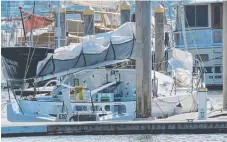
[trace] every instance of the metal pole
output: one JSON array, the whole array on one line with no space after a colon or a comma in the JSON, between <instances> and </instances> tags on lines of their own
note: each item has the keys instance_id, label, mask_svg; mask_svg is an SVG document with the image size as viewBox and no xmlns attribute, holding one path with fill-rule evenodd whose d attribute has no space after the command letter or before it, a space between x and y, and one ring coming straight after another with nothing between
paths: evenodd
<instances>
[{"instance_id":1,"label":"metal pole","mask_svg":"<svg viewBox=\"0 0 227 142\"><path fill-rule=\"evenodd\" d=\"M58 7L58 13L57 26L58 24L57 28L58 34L57 32L58 39L58 43L57 47L60 48L60 39L61 33L60 20L60 13L61 7L60 6L60 2L59 0Z\"/></svg>"},{"instance_id":2,"label":"metal pole","mask_svg":"<svg viewBox=\"0 0 227 142\"><path fill-rule=\"evenodd\" d=\"M94 114L95 109L93 99L91 94L91 90L88 88L84 88L84 89L89 91L90 92L90 96L92 105L92 110Z\"/></svg>"},{"instance_id":3,"label":"metal pole","mask_svg":"<svg viewBox=\"0 0 227 142\"><path fill-rule=\"evenodd\" d=\"M22 12L22 8L23 7L19 6L20 12L22 23L24 33L25 43L26 41L26 34L24 26L24 22Z\"/></svg>"}]
</instances>

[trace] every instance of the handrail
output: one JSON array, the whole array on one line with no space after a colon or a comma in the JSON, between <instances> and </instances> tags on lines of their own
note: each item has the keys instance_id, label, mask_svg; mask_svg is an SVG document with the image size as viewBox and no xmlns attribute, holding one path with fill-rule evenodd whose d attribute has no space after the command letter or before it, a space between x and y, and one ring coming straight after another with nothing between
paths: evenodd
<instances>
[{"instance_id":1,"label":"handrail","mask_svg":"<svg viewBox=\"0 0 227 142\"><path fill-rule=\"evenodd\" d=\"M106 14L119 15L121 14L119 13L112 12L98 11L94 11L95 14L101 14L99 15ZM67 9L66 14L83 14L83 11L77 10L68 10ZM54 13L51 11L47 11L45 12L41 12L44 13Z\"/></svg>"},{"instance_id":2,"label":"handrail","mask_svg":"<svg viewBox=\"0 0 227 142\"><path fill-rule=\"evenodd\" d=\"M44 88L48 86L46 85L48 85L53 82L58 82L58 80L51 80L47 82L44 86Z\"/></svg>"}]
</instances>

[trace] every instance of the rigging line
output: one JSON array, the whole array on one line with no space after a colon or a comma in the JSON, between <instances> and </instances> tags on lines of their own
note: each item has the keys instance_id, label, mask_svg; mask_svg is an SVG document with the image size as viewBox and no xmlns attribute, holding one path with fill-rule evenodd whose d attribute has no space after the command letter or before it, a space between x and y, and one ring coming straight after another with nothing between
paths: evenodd
<instances>
[{"instance_id":1,"label":"rigging line","mask_svg":"<svg viewBox=\"0 0 227 142\"><path fill-rule=\"evenodd\" d=\"M174 87L174 83L172 83L172 88L171 89L170 96L172 96L172 94Z\"/></svg>"},{"instance_id":2,"label":"rigging line","mask_svg":"<svg viewBox=\"0 0 227 142\"><path fill-rule=\"evenodd\" d=\"M27 67L30 54L30 49L29 47L29 51L26 63L26 69L24 69L27 70ZM21 9L23 8L20 8L21 17L23 26L24 28L24 24L22 12ZM26 42L26 37L25 30L24 31L25 40ZM24 78L25 80L26 76L26 71L25 71ZM21 94L21 96L23 92L22 90ZM23 80L23 84L24 86L24 82Z\"/></svg>"},{"instance_id":3,"label":"rigging line","mask_svg":"<svg viewBox=\"0 0 227 142\"><path fill-rule=\"evenodd\" d=\"M199 53L198 49L196 45L196 43L193 36L192 35L191 29L189 25L188 28L187 26L188 32L189 32L195 47L196 51L198 54L199 58L202 62L201 63L204 68L204 65L201 57ZM187 24L188 26L189 24L187 19L186 17L185 19L185 20ZM185 14L184 12L185 18L186 16L186 12Z\"/></svg>"},{"instance_id":4,"label":"rigging line","mask_svg":"<svg viewBox=\"0 0 227 142\"><path fill-rule=\"evenodd\" d=\"M37 48L33 47L33 49L32 55L30 57L30 61L29 58L27 60L25 73L24 78L25 80L28 70L29 70L32 59L35 52L35 49ZM32 47L29 47L29 53L28 58L30 54L30 48L32 48ZM39 37L38 35L38 37L37 40ZM28 60L29 60L29 61L28 62Z\"/></svg>"},{"instance_id":5,"label":"rigging line","mask_svg":"<svg viewBox=\"0 0 227 142\"><path fill-rule=\"evenodd\" d=\"M24 21L22 12L21 8L22 10L22 7L19 7L21 18L23 28L25 41L26 43L26 32L24 26Z\"/></svg>"},{"instance_id":6,"label":"rigging line","mask_svg":"<svg viewBox=\"0 0 227 142\"><path fill-rule=\"evenodd\" d=\"M84 30L87 30L86 33L87 36L89 30L91 26L92 20L95 24L95 18L94 20L95 16L93 13L92 19L90 21L88 28ZM89 36L90 36L90 35L89 34Z\"/></svg>"},{"instance_id":7,"label":"rigging line","mask_svg":"<svg viewBox=\"0 0 227 142\"><path fill-rule=\"evenodd\" d=\"M27 75L30 65L32 61L32 59L34 55L36 48L34 46L33 50L30 60L29 65L28 63L28 68L27 68L25 76ZM37 37L36 44L34 45L37 45L40 35ZM47 54L48 50L48 48L46 52ZM36 22L36 19L35 20ZM34 23L35 23L35 22L34 21ZM43 25L42 24L42 26L43 26Z\"/></svg>"},{"instance_id":8,"label":"rigging line","mask_svg":"<svg viewBox=\"0 0 227 142\"><path fill-rule=\"evenodd\" d=\"M29 51L26 63L26 67L23 80L23 85L22 83L23 86L21 92L20 96L21 95L22 95L24 87L25 82L24 82L26 78L27 72L28 68L29 69L28 65L30 54L31 47L27 47L29 48ZM34 49L33 48L33 50L34 50Z\"/></svg>"},{"instance_id":9,"label":"rigging line","mask_svg":"<svg viewBox=\"0 0 227 142\"><path fill-rule=\"evenodd\" d=\"M155 103L162 112L165 117L167 114L165 114L158 104L158 103L154 101Z\"/></svg>"},{"instance_id":10,"label":"rigging line","mask_svg":"<svg viewBox=\"0 0 227 142\"><path fill-rule=\"evenodd\" d=\"M188 95L184 98L180 100L173 102L164 101L164 100L157 98L155 98L161 102L168 104L175 104L181 102L185 100L190 96L192 95L192 96L194 95L190 94Z\"/></svg>"},{"instance_id":11,"label":"rigging line","mask_svg":"<svg viewBox=\"0 0 227 142\"><path fill-rule=\"evenodd\" d=\"M185 21L186 17L185 19L186 16L184 7L183 2L184 1L181 1L181 5L179 6L181 6L180 10L182 11L180 12L184 14L181 14L181 18L182 30L183 36L184 44L186 51L187 52L188 52L187 43L186 31L185 26ZM187 64L190 64L187 54L185 54L187 62L189 63Z\"/></svg>"},{"instance_id":12,"label":"rigging line","mask_svg":"<svg viewBox=\"0 0 227 142\"><path fill-rule=\"evenodd\" d=\"M16 95L13 89L11 89L13 95L16 102L19 107L20 110L23 115L24 115L24 113L16 97ZM10 81L12 85L12 81L10 79Z\"/></svg>"},{"instance_id":13,"label":"rigging line","mask_svg":"<svg viewBox=\"0 0 227 142\"><path fill-rule=\"evenodd\" d=\"M180 102L179 97L177 93L177 81L175 76L174 81L174 88L175 86L174 91L176 96L177 96L179 104Z\"/></svg>"}]
</instances>

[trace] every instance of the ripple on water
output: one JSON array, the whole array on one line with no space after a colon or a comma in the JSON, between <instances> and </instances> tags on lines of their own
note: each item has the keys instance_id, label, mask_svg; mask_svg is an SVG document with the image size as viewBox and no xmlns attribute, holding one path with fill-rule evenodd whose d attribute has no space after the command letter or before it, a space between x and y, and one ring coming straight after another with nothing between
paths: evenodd
<instances>
[{"instance_id":1,"label":"ripple on water","mask_svg":"<svg viewBox=\"0 0 227 142\"><path fill-rule=\"evenodd\" d=\"M6 138L1 138L2 142L22 142L20 141L27 142L73 142L77 141L82 142L128 142L227 142L227 134L194 134L168 135L160 134L162 135L142 134L139 135L137 134L133 135L97 135L77 136L71 136L73 135L67 136L50 136L32 137L28 137Z\"/></svg>"}]
</instances>

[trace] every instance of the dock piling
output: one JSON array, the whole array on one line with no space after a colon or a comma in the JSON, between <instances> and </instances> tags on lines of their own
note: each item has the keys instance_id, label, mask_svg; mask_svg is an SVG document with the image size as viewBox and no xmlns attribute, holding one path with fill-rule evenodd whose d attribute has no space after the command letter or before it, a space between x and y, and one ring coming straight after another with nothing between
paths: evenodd
<instances>
[{"instance_id":1,"label":"dock piling","mask_svg":"<svg viewBox=\"0 0 227 142\"><path fill-rule=\"evenodd\" d=\"M130 10L131 8L129 3L125 1L120 5L120 11L121 21L121 25L122 25L127 22L130 22Z\"/></svg>"},{"instance_id":2,"label":"dock piling","mask_svg":"<svg viewBox=\"0 0 227 142\"><path fill-rule=\"evenodd\" d=\"M84 33L85 37L87 35L93 35L95 34L94 21L94 9L90 6L89 6L83 11L84 27Z\"/></svg>"},{"instance_id":3,"label":"dock piling","mask_svg":"<svg viewBox=\"0 0 227 142\"><path fill-rule=\"evenodd\" d=\"M151 104L152 99L151 97L152 93L151 76L151 2L149 1L136 1L136 49L135 47L136 53L136 118L147 118L151 117L152 108L151 107L152 102Z\"/></svg>"},{"instance_id":4,"label":"dock piling","mask_svg":"<svg viewBox=\"0 0 227 142\"><path fill-rule=\"evenodd\" d=\"M164 58L165 60L164 55L165 55L164 50L164 10L165 10L163 6L161 5L160 5L154 9L155 15L155 67L156 71L165 71L165 65Z\"/></svg>"}]
</instances>

